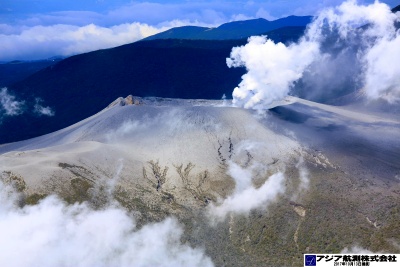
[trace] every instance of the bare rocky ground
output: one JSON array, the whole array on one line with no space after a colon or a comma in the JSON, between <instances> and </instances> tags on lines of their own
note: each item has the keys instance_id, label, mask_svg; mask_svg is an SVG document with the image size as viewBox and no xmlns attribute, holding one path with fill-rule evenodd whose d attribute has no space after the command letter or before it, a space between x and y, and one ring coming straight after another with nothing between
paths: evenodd
<instances>
[{"instance_id":1,"label":"bare rocky ground","mask_svg":"<svg viewBox=\"0 0 400 267\"><path fill-rule=\"evenodd\" d=\"M346 107L333 107L293 98L268 111L258 112L229 107L221 101L183 100L127 97L116 100L108 108L85 120L60 131L30 140L0 146L0 174L4 183L11 184L23 194L19 205L33 205L48 195L57 194L68 203L87 201L94 209L102 208L116 201L134 215L140 225L162 220L170 216L177 217L186 229L181 240L195 247L203 247L216 266L302 266L303 253L338 253L346 247L360 246L375 252L400 253L400 121L372 114L361 113ZM244 213L231 212L222 220L216 220L211 209L236 192L237 185L230 171L233 163L252 173L252 187L259 188L277 172L284 173L284 193Z\"/></svg>"}]
</instances>

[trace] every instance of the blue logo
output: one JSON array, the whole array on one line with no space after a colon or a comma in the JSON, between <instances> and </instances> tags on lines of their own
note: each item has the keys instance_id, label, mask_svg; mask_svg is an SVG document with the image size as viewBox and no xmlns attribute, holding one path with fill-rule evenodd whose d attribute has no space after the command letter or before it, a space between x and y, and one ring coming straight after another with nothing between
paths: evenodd
<instances>
[{"instance_id":1,"label":"blue logo","mask_svg":"<svg viewBox=\"0 0 400 267\"><path fill-rule=\"evenodd\" d=\"M305 255L305 266L316 266L316 255Z\"/></svg>"}]
</instances>

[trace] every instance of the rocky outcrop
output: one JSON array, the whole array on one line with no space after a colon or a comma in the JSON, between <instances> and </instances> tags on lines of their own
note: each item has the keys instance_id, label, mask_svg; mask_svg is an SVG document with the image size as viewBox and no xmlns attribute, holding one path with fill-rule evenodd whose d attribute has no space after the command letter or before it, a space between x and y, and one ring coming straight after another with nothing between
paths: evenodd
<instances>
[{"instance_id":1,"label":"rocky outcrop","mask_svg":"<svg viewBox=\"0 0 400 267\"><path fill-rule=\"evenodd\" d=\"M119 106L134 105L143 105L143 99L140 97L135 97L131 95L127 95L129 96L125 97L126 98L120 97L115 100L110 104L108 105L106 109L110 108L117 105Z\"/></svg>"}]
</instances>

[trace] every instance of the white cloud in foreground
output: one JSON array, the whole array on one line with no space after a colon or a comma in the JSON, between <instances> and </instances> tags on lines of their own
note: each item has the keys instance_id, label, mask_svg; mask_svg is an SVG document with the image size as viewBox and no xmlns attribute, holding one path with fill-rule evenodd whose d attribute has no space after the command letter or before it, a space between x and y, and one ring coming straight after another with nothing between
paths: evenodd
<instances>
[{"instance_id":1,"label":"white cloud in foreground","mask_svg":"<svg viewBox=\"0 0 400 267\"><path fill-rule=\"evenodd\" d=\"M2 111L3 109L4 114L8 116L14 116L19 115L24 112L23 111L24 101L17 101L15 97L8 92L7 88L2 88L0 91L0 111Z\"/></svg>"},{"instance_id":2,"label":"white cloud in foreground","mask_svg":"<svg viewBox=\"0 0 400 267\"><path fill-rule=\"evenodd\" d=\"M53 196L48 197L35 206L16 207L11 200L16 198L0 183L0 266L78 266L213 266L211 260L200 250L181 243L180 239L183 232L182 226L174 219L169 218L161 222L147 225L138 230L133 219L123 209L116 207L109 207L102 210L93 210L84 204L77 204L68 206Z\"/></svg>"},{"instance_id":3,"label":"white cloud in foreground","mask_svg":"<svg viewBox=\"0 0 400 267\"><path fill-rule=\"evenodd\" d=\"M306 76L303 82L310 85L311 90L317 90L323 94L326 88L342 79L344 69L352 74L348 77L347 83L339 83L335 90L341 89L345 86L363 87L367 97L371 99L383 98L391 102L400 100L400 69L396 60L400 54L400 32L394 27L394 23L400 20L400 13L393 14L387 5L377 1L369 5L358 5L356 1L349 0L337 7L323 10L314 22L310 24L304 36L296 43L285 45L281 43L275 43L265 37L251 37L247 45L234 48L227 60L228 67L246 67L247 72L242 78L242 82L233 90L233 104L247 108L265 108L273 102L281 100L288 95L298 81Z\"/></svg>"},{"instance_id":4,"label":"white cloud in foreground","mask_svg":"<svg viewBox=\"0 0 400 267\"><path fill-rule=\"evenodd\" d=\"M127 23L109 27L103 27L92 24L81 26L65 25L61 24L49 26L43 26L25 27L16 33L8 34L0 34L0 59L5 61L19 59L25 60L29 59L33 60L47 58L58 55L63 56L67 56L102 49L109 48L133 42L165 30L170 29L167 25L159 28L139 23Z\"/></svg>"},{"instance_id":5,"label":"white cloud in foreground","mask_svg":"<svg viewBox=\"0 0 400 267\"><path fill-rule=\"evenodd\" d=\"M231 213L240 214L248 214L251 210L267 206L276 199L277 196L285 191L284 179L284 175L280 172L273 175L268 178L261 187L255 188L252 184L252 174L251 169L244 169L231 161L229 165L228 173L235 181L236 185L234 195L229 196L218 205L210 204L208 212L211 217L217 221L223 221L227 215Z\"/></svg>"}]
</instances>

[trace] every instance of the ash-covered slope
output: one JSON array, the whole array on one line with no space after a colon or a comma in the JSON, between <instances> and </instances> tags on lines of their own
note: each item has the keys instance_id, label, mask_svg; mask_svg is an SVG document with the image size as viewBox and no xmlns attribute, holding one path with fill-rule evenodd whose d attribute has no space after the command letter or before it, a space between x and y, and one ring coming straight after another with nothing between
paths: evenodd
<instances>
[{"instance_id":1,"label":"ash-covered slope","mask_svg":"<svg viewBox=\"0 0 400 267\"><path fill-rule=\"evenodd\" d=\"M389 119L377 115L365 114L347 107L335 107L294 98L287 99L269 111L259 112L232 107L222 101L130 97L117 99L107 108L93 116L62 130L37 138L0 146L0 173L4 183L14 185L22 194L20 205L33 204L50 194L56 194L69 203L87 201L95 209L107 207L108 203L115 200L137 219L139 226L174 216L186 227L181 239L196 247L205 247L205 253L216 265L243 266L296 266L302 264L303 253L337 253L346 247L360 246L370 250L399 253L400 231L399 225L400 193L400 130L400 123L397 118Z\"/></svg>"},{"instance_id":2,"label":"ash-covered slope","mask_svg":"<svg viewBox=\"0 0 400 267\"><path fill-rule=\"evenodd\" d=\"M266 162L273 162L272 157L279 158L290 157L296 146L295 142L274 133L255 120L247 110L227 107L217 107L223 103L221 101L183 100L156 98L135 98L131 105L119 106L126 101L119 99L112 103L108 108L89 118L62 130L33 139L4 145L0 147L0 153L6 153L5 155L26 155L42 149L47 150L67 151L81 146L89 148L93 147L93 155L103 155L110 160L116 160L120 157L112 153L96 153L96 149L107 150L112 147L124 155L128 155L128 159L144 163L150 160L168 162L168 168L173 168L173 165L186 164L191 162L196 165L196 169L217 171L219 165L224 165L233 156L234 144L247 139L267 144L270 156L262 158ZM79 161L80 156L74 155L70 160ZM256 130L250 131L246 128L250 125ZM136 166L140 168L134 171L140 173L142 166ZM28 169L25 174L33 178ZM49 159L56 158L50 152ZM23 153L17 152L5 152L10 151L24 151ZM97 164L104 165L97 159ZM56 159L53 164L58 164ZM40 177L45 177L41 172ZM36 182L32 180L32 186Z\"/></svg>"}]
</instances>

